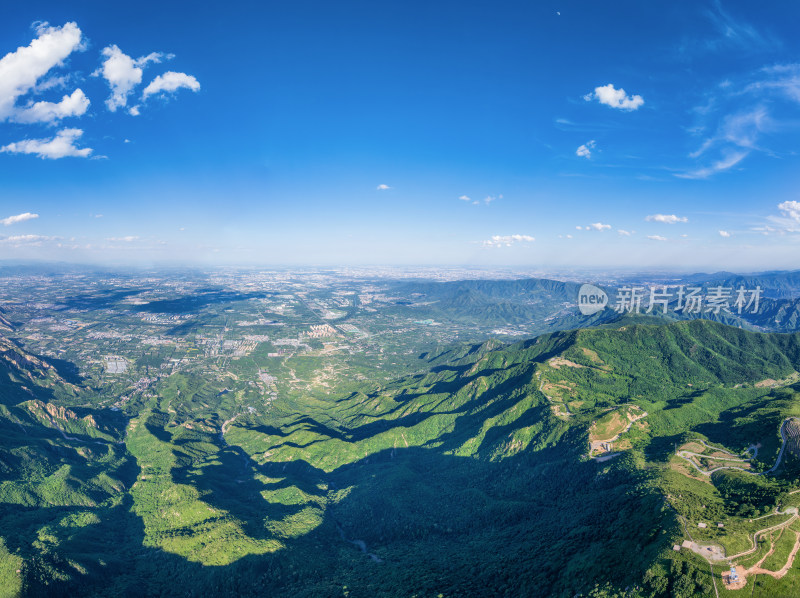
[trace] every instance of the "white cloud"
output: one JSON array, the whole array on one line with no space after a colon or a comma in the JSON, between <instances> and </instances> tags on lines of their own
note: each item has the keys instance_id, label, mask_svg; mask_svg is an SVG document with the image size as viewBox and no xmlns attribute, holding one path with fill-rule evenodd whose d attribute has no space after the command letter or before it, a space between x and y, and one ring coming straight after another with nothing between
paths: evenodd
<instances>
[{"instance_id":1,"label":"white cloud","mask_svg":"<svg viewBox=\"0 0 800 598\"><path fill-rule=\"evenodd\" d=\"M578 230L584 230L582 226L579 225L575 227L577 231ZM589 230L589 227L587 227L586 230Z\"/></svg>"},{"instance_id":2,"label":"white cloud","mask_svg":"<svg viewBox=\"0 0 800 598\"><path fill-rule=\"evenodd\" d=\"M466 195L463 195L458 197L458 199L464 201L471 201L471 199L470 197Z\"/></svg>"},{"instance_id":3,"label":"white cloud","mask_svg":"<svg viewBox=\"0 0 800 598\"><path fill-rule=\"evenodd\" d=\"M53 122L71 116L81 116L85 114L90 104L89 100L81 89L77 89L70 95L64 95L61 101L57 103L46 101L39 101L23 109L19 109L14 117L15 122L30 124L28 123Z\"/></svg>"},{"instance_id":4,"label":"white cloud","mask_svg":"<svg viewBox=\"0 0 800 598\"><path fill-rule=\"evenodd\" d=\"M658 222L668 224L684 223L688 222L688 217L680 217L673 214L669 215L663 214L655 214L646 216L645 220L649 222Z\"/></svg>"},{"instance_id":5,"label":"white cloud","mask_svg":"<svg viewBox=\"0 0 800 598\"><path fill-rule=\"evenodd\" d=\"M489 239L482 242L484 247L503 247L501 246L509 247L514 244L520 242L527 243L536 241L534 237L527 235L513 234L515 235L494 235Z\"/></svg>"},{"instance_id":6,"label":"white cloud","mask_svg":"<svg viewBox=\"0 0 800 598\"><path fill-rule=\"evenodd\" d=\"M629 231L622 229L618 229L618 234L622 236L631 236L634 234L633 231Z\"/></svg>"},{"instance_id":7,"label":"white cloud","mask_svg":"<svg viewBox=\"0 0 800 598\"><path fill-rule=\"evenodd\" d=\"M777 91L781 95L792 101L800 103L800 64L780 64L764 68L761 72L767 75L767 78L756 81L749 84L745 91L754 93L762 96L764 91L771 90Z\"/></svg>"},{"instance_id":8,"label":"white cloud","mask_svg":"<svg viewBox=\"0 0 800 598\"><path fill-rule=\"evenodd\" d=\"M591 158L591 150L595 148L596 144L596 140L590 140L590 141L578 147L576 151L576 155L580 157Z\"/></svg>"},{"instance_id":9,"label":"white cloud","mask_svg":"<svg viewBox=\"0 0 800 598\"><path fill-rule=\"evenodd\" d=\"M111 237L106 239L107 241L112 242L124 242L128 243L133 242L139 240L139 236L128 235L130 236L116 237Z\"/></svg>"},{"instance_id":10,"label":"white cloud","mask_svg":"<svg viewBox=\"0 0 800 598\"><path fill-rule=\"evenodd\" d=\"M762 133L771 130L774 126L766 108L762 106L758 106L753 109L726 116L719 125L715 135L705 140L700 147L689 155L690 158L698 158L714 146L719 145L730 147L734 146L741 149L751 150L758 149L757 144L758 139Z\"/></svg>"},{"instance_id":11,"label":"white cloud","mask_svg":"<svg viewBox=\"0 0 800 598\"><path fill-rule=\"evenodd\" d=\"M39 245L43 241L50 240L50 237L32 234L25 235L18 235L1 238L0 243L14 245L14 246L29 245Z\"/></svg>"},{"instance_id":12,"label":"white cloud","mask_svg":"<svg viewBox=\"0 0 800 598\"><path fill-rule=\"evenodd\" d=\"M141 83L143 75L142 67L146 66L149 62L159 63L162 59L162 54L154 52L146 56L141 57L135 60L121 51L118 46L112 45L103 49L102 53L106 58L99 69L93 75L102 75L111 89L111 95L106 101L107 108L113 112L122 107L126 106L128 97L135 87Z\"/></svg>"},{"instance_id":13,"label":"white cloud","mask_svg":"<svg viewBox=\"0 0 800 598\"><path fill-rule=\"evenodd\" d=\"M770 216L769 220L779 228L774 228L769 226L758 229L766 235L773 232L784 233L795 233L800 232L800 201L790 200L778 204L777 209L781 212L780 216Z\"/></svg>"},{"instance_id":14,"label":"white cloud","mask_svg":"<svg viewBox=\"0 0 800 598\"><path fill-rule=\"evenodd\" d=\"M501 194L496 196L490 195L484 198L484 203L488 205L492 202L497 200L498 199L503 199L503 195Z\"/></svg>"},{"instance_id":15,"label":"white cloud","mask_svg":"<svg viewBox=\"0 0 800 598\"><path fill-rule=\"evenodd\" d=\"M612 225L606 224L599 222L595 223L592 223L588 226L587 226L585 230L589 230L590 228L601 231L606 229L610 229Z\"/></svg>"},{"instance_id":16,"label":"white cloud","mask_svg":"<svg viewBox=\"0 0 800 598\"><path fill-rule=\"evenodd\" d=\"M749 151L735 152L729 153L723 158L715 162L710 166L683 173L679 173L675 174L676 177L688 179L703 179L719 172L727 170L735 166L749 154Z\"/></svg>"},{"instance_id":17,"label":"white cloud","mask_svg":"<svg viewBox=\"0 0 800 598\"><path fill-rule=\"evenodd\" d=\"M39 218L39 215L33 213L27 212L7 217L3 219L0 219L0 223L5 226L9 226L17 223Z\"/></svg>"},{"instance_id":18,"label":"white cloud","mask_svg":"<svg viewBox=\"0 0 800 598\"><path fill-rule=\"evenodd\" d=\"M644 104L643 98L639 95L628 96L623 88L615 89L612 83L607 85L596 87L593 92L584 96L584 99L588 101L595 99L602 104L609 106L613 108L628 111L632 111L636 110Z\"/></svg>"},{"instance_id":19,"label":"white cloud","mask_svg":"<svg viewBox=\"0 0 800 598\"><path fill-rule=\"evenodd\" d=\"M391 187L385 184L380 184L375 188L378 190L387 190L391 189Z\"/></svg>"},{"instance_id":20,"label":"white cloud","mask_svg":"<svg viewBox=\"0 0 800 598\"><path fill-rule=\"evenodd\" d=\"M658 241L666 241L669 240L665 237L658 235L649 235L647 238L651 240Z\"/></svg>"},{"instance_id":21,"label":"white cloud","mask_svg":"<svg viewBox=\"0 0 800 598\"><path fill-rule=\"evenodd\" d=\"M796 201L785 201L778 205L778 209L783 212L785 216L796 222L800 223L800 202Z\"/></svg>"},{"instance_id":22,"label":"white cloud","mask_svg":"<svg viewBox=\"0 0 800 598\"><path fill-rule=\"evenodd\" d=\"M26 123L39 122L52 122L70 116L79 116L85 113L89 102L81 90L77 89L57 103L43 101L23 106L17 106L17 100L37 88L37 83L53 68L62 65L65 59L74 51L82 49L82 34L76 23L69 22L61 27L51 27L44 22L37 29L38 37L29 44L5 55L0 61L0 121L13 121Z\"/></svg>"},{"instance_id":23,"label":"white cloud","mask_svg":"<svg viewBox=\"0 0 800 598\"><path fill-rule=\"evenodd\" d=\"M163 92L170 92L175 91L181 88L188 88L195 92L199 91L200 85L196 78L188 74L177 72L170 71L158 76L145 87L142 94L142 99L145 99L151 95Z\"/></svg>"},{"instance_id":24,"label":"white cloud","mask_svg":"<svg viewBox=\"0 0 800 598\"><path fill-rule=\"evenodd\" d=\"M89 148L78 148L73 144L84 132L80 129L62 129L51 139L36 139L14 142L0 148L0 152L11 153L34 154L43 159L57 159L65 157L89 157L93 150Z\"/></svg>"},{"instance_id":25,"label":"white cloud","mask_svg":"<svg viewBox=\"0 0 800 598\"><path fill-rule=\"evenodd\" d=\"M733 235L729 232L724 230L720 230L718 231L720 236L727 238L731 237Z\"/></svg>"},{"instance_id":26,"label":"white cloud","mask_svg":"<svg viewBox=\"0 0 800 598\"><path fill-rule=\"evenodd\" d=\"M748 23L737 20L723 10L720 1L715 1L713 9L706 11L705 15L710 19L717 29L720 37L702 40L706 49L714 51L723 51L728 50L733 46L750 50L757 49L774 49L780 46L780 42L775 36L763 35Z\"/></svg>"}]
</instances>

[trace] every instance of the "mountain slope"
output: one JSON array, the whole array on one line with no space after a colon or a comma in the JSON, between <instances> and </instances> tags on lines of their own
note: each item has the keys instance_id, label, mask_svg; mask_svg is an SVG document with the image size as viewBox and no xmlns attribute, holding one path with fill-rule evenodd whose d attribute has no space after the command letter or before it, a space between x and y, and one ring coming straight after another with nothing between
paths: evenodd
<instances>
[{"instance_id":1,"label":"mountain slope","mask_svg":"<svg viewBox=\"0 0 800 598\"><path fill-rule=\"evenodd\" d=\"M721 580L725 560L710 564L689 549L671 550L688 539L714 544L729 556L745 550L763 514L791 527L790 515L769 515L775 507L800 506L798 457L782 449L782 422L800 413L800 335L759 334L702 320L666 324L626 317L612 327L564 331L505 346L495 341L425 354L427 370L379 385L367 385L347 396L284 398L264 408L242 387L221 394L203 377L178 374L160 380L151 393L131 398L123 412L90 409L91 391L59 379L16 346L0 369L9 389L0 414L3 437L0 479L0 579L14 579L28 595L355 596L574 596L579 595L678 596L709 595ZM794 567L779 579L758 577L762 595L780 596L800 578ZM770 548L766 543L750 556L760 558ZM719 521L724 528L696 526Z\"/></svg>"}]
</instances>

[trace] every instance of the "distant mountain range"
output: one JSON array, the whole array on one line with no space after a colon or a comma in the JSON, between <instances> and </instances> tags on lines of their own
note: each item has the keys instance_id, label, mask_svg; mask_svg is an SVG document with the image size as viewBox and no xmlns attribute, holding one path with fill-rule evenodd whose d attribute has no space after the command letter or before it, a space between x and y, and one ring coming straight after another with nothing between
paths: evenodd
<instances>
[{"instance_id":1,"label":"distant mountain range","mask_svg":"<svg viewBox=\"0 0 800 598\"><path fill-rule=\"evenodd\" d=\"M391 288L391 293L399 298L395 309L410 315L486 327L511 326L523 326L531 333L590 326L615 320L617 316L612 309L617 291L624 286L643 284L646 298L651 283L645 280L628 280L614 287L600 285L610 296L609 307L603 312L590 316L582 316L577 310L577 297L580 284L546 279L525 279L521 280L472 280L436 283L402 283ZM670 320L703 318L754 330L784 332L800 330L800 272L775 272L744 276L722 272L708 275L698 274L670 282L671 290L675 294L679 285L700 287L704 292L719 286L730 289L734 299L738 288L743 288L749 291L761 290L758 313L750 313L754 306L740 314L733 308L731 312L690 314L673 311L677 300L673 298L668 314L662 314L659 306L654 313Z\"/></svg>"}]
</instances>

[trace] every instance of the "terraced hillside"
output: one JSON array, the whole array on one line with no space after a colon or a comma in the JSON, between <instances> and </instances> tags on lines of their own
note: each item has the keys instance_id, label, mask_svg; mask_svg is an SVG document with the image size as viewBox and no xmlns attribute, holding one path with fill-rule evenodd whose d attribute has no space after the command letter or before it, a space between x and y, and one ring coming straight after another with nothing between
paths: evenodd
<instances>
[{"instance_id":1,"label":"terraced hillside","mask_svg":"<svg viewBox=\"0 0 800 598\"><path fill-rule=\"evenodd\" d=\"M798 495L798 460L790 449L772 472L782 446L781 422L800 413L800 391L793 376L800 367L800 336L752 333L706 321L644 326L631 319L620 326L555 333L511 345L479 344L422 356L428 367L378 386L365 383L348 395L264 399L230 377L222 390L198 375L174 374L128 400L119 411L91 407L109 397L64 378L11 343L3 365L2 448L0 452L0 583L7 595L312 596L576 596L711 596L730 557L748 549L764 515L783 525ZM782 596L800 577L792 565L778 578L761 574L746 588L756 596ZM723 470L706 476L691 467L678 449L717 459L737 458L749 471ZM673 551L687 541L717 547L714 563L689 548ZM779 561L787 543L778 537L770 559ZM603 455L591 449L593 440L613 444Z\"/></svg>"}]
</instances>

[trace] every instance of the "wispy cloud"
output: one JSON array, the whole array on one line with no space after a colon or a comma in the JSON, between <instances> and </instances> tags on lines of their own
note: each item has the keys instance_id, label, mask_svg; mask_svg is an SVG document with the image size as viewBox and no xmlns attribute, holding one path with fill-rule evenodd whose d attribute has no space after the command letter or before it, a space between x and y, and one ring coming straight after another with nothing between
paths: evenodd
<instances>
[{"instance_id":1,"label":"wispy cloud","mask_svg":"<svg viewBox=\"0 0 800 598\"><path fill-rule=\"evenodd\" d=\"M762 68L757 74L754 80L747 84L744 90L745 93L749 93L760 94L766 92L774 92L793 102L800 103L800 64L782 64L772 65Z\"/></svg>"},{"instance_id":2,"label":"wispy cloud","mask_svg":"<svg viewBox=\"0 0 800 598\"><path fill-rule=\"evenodd\" d=\"M528 235L515 234L513 235L494 235L489 239L482 242L482 246L491 248L496 247L509 247L517 243L526 243L535 242L535 237Z\"/></svg>"},{"instance_id":3,"label":"wispy cloud","mask_svg":"<svg viewBox=\"0 0 800 598\"><path fill-rule=\"evenodd\" d=\"M52 240L54 238L45 236L33 234L27 234L25 235L17 235L0 238L0 243L10 245L17 247L28 245L39 245L44 241Z\"/></svg>"},{"instance_id":4,"label":"wispy cloud","mask_svg":"<svg viewBox=\"0 0 800 598\"><path fill-rule=\"evenodd\" d=\"M465 195L462 195L457 199L468 202L472 200L471 199L469 196Z\"/></svg>"},{"instance_id":5,"label":"wispy cloud","mask_svg":"<svg viewBox=\"0 0 800 598\"><path fill-rule=\"evenodd\" d=\"M613 84L606 84L608 85L596 87L594 91L584 96L585 101L596 100L602 104L609 106L609 107L625 111L635 111L645 103L641 95L628 95L623 88L616 89Z\"/></svg>"},{"instance_id":6,"label":"wispy cloud","mask_svg":"<svg viewBox=\"0 0 800 598\"><path fill-rule=\"evenodd\" d=\"M680 217L673 214L669 215L665 214L654 214L646 216L645 220L649 222L656 222L668 224L684 223L688 222L688 217Z\"/></svg>"},{"instance_id":7,"label":"wispy cloud","mask_svg":"<svg viewBox=\"0 0 800 598\"><path fill-rule=\"evenodd\" d=\"M8 226L25 221L39 218L38 214L27 212L19 214L0 219L0 223L5 226Z\"/></svg>"},{"instance_id":8,"label":"wispy cloud","mask_svg":"<svg viewBox=\"0 0 800 598\"><path fill-rule=\"evenodd\" d=\"M729 231L723 230L719 230L718 232L721 237L728 238L732 236L732 235Z\"/></svg>"},{"instance_id":9,"label":"wispy cloud","mask_svg":"<svg viewBox=\"0 0 800 598\"><path fill-rule=\"evenodd\" d=\"M767 36L762 34L754 27L743 20L737 19L723 9L720 0L715 0L713 10L706 11L705 15L710 20L717 31L718 37L705 40L706 47L711 50L723 50L732 46L747 49L770 49L778 46L779 42L775 36Z\"/></svg>"},{"instance_id":10,"label":"wispy cloud","mask_svg":"<svg viewBox=\"0 0 800 598\"><path fill-rule=\"evenodd\" d=\"M690 154L690 158L698 158L716 146L732 147L749 150L759 149L756 143L762 133L771 129L773 125L766 109L762 104L751 109L728 115L723 118L714 136L707 138L698 149Z\"/></svg>"},{"instance_id":11,"label":"wispy cloud","mask_svg":"<svg viewBox=\"0 0 800 598\"><path fill-rule=\"evenodd\" d=\"M139 240L140 238L139 236L129 235L130 236L116 237L110 237L105 240L112 242L119 242L130 243Z\"/></svg>"},{"instance_id":12,"label":"wispy cloud","mask_svg":"<svg viewBox=\"0 0 800 598\"><path fill-rule=\"evenodd\" d=\"M668 240L667 238L659 235L650 235L646 237L651 240L663 242Z\"/></svg>"},{"instance_id":13,"label":"wispy cloud","mask_svg":"<svg viewBox=\"0 0 800 598\"><path fill-rule=\"evenodd\" d=\"M382 191L391 189L392 188L388 185L384 184L379 184L376 188L376 190Z\"/></svg>"},{"instance_id":14,"label":"wispy cloud","mask_svg":"<svg viewBox=\"0 0 800 598\"><path fill-rule=\"evenodd\" d=\"M636 232L634 231L630 231L622 229L618 229L617 233L621 236L627 236L627 237L631 236Z\"/></svg>"},{"instance_id":15,"label":"wispy cloud","mask_svg":"<svg viewBox=\"0 0 800 598\"><path fill-rule=\"evenodd\" d=\"M754 151L771 155L777 154L767 144L779 144L778 134L797 131L798 126L796 120L787 120L786 115L796 110L800 100L800 64L779 64L762 68L745 75L727 79L706 94L701 104L691 110L697 119L688 130L695 136L704 136L694 150L687 155L699 165L675 175L684 178L706 178L735 166Z\"/></svg>"},{"instance_id":16,"label":"wispy cloud","mask_svg":"<svg viewBox=\"0 0 800 598\"><path fill-rule=\"evenodd\" d=\"M680 173L675 173L675 177L690 179L703 179L736 166L740 162L749 154L749 151L740 151L738 152L728 152L726 156L712 163L711 165L686 172Z\"/></svg>"}]
</instances>

